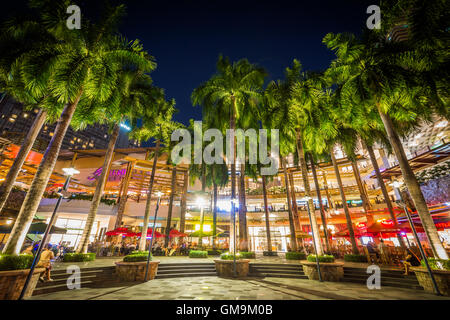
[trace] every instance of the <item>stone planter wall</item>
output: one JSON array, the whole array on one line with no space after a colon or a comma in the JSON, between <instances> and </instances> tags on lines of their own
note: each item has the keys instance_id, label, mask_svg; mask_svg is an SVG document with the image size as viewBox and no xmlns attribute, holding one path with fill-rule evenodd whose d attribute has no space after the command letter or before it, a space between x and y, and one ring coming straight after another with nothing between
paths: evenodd
<instances>
[{"instance_id":1,"label":"stone planter wall","mask_svg":"<svg viewBox=\"0 0 450 320\"><path fill-rule=\"evenodd\" d=\"M450 296L450 271L442 270L432 270L435 279L438 287L441 294L448 296ZM416 267L410 269L413 270L419 283L424 289L427 292L431 293L435 293L434 287L431 279L426 268Z\"/></svg>"},{"instance_id":2,"label":"stone planter wall","mask_svg":"<svg viewBox=\"0 0 450 320\"><path fill-rule=\"evenodd\" d=\"M144 262L115 262L116 266L115 270L116 274L120 281L134 282L135 281L144 281L145 273L147 262L143 261ZM149 265L149 269L146 281L154 279L157 273L158 266L161 261L150 261Z\"/></svg>"},{"instance_id":3,"label":"stone planter wall","mask_svg":"<svg viewBox=\"0 0 450 320\"><path fill-rule=\"evenodd\" d=\"M217 274L221 277L234 277L234 271L233 260L227 260L218 259L214 260ZM241 260L236 260L236 272L238 277L247 277L249 272L249 259L239 259Z\"/></svg>"},{"instance_id":4,"label":"stone planter wall","mask_svg":"<svg viewBox=\"0 0 450 320\"><path fill-rule=\"evenodd\" d=\"M340 282L344 275L343 263L339 263L335 262L336 263L320 263L321 276L323 281L327 281ZM307 275L309 280L319 280L317 268L317 262L302 261L301 264L302 264L305 275Z\"/></svg>"},{"instance_id":5,"label":"stone planter wall","mask_svg":"<svg viewBox=\"0 0 450 320\"><path fill-rule=\"evenodd\" d=\"M0 271L0 300L16 300L19 298L29 272L29 269L23 269L25 270L20 270ZM27 298L31 296L35 288L39 278L46 268L36 268L30 281L26 292L23 298Z\"/></svg>"}]
</instances>

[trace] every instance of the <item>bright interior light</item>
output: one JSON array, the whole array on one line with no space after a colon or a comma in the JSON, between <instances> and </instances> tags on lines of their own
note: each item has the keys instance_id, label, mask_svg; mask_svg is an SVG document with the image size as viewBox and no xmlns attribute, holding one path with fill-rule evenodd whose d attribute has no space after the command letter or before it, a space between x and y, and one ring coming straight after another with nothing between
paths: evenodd
<instances>
[{"instance_id":1,"label":"bright interior light","mask_svg":"<svg viewBox=\"0 0 450 320\"><path fill-rule=\"evenodd\" d=\"M197 197L196 202L197 205L199 206L203 206L205 201L204 200L202 197Z\"/></svg>"},{"instance_id":2,"label":"bright interior light","mask_svg":"<svg viewBox=\"0 0 450 320\"><path fill-rule=\"evenodd\" d=\"M312 199L312 197L306 196L300 199L302 201L308 201Z\"/></svg>"},{"instance_id":3,"label":"bright interior light","mask_svg":"<svg viewBox=\"0 0 450 320\"><path fill-rule=\"evenodd\" d=\"M339 211L337 210L334 211L335 214L339 214Z\"/></svg>"},{"instance_id":4,"label":"bright interior light","mask_svg":"<svg viewBox=\"0 0 450 320\"><path fill-rule=\"evenodd\" d=\"M158 192L155 194L159 197L160 197L164 194L162 192Z\"/></svg>"},{"instance_id":5,"label":"bright interior light","mask_svg":"<svg viewBox=\"0 0 450 320\"><path fill-rule=\"evenodd\" d=\"M394 188L398 188L404 183L396 180L389 184L390 185L394 187Z\"/></svg>"},{"instance_id":6,"label":"bright interior light","mask_svg":"<svg viewBox=\"0 0 450 320\"><path fill-rule=\"evenodd\" d=\"M12 220L8 220L7 219L6 224L10 225L12 222Z\"/></svg>"},{"instance_id":7,"label":"bright interior light","mask_svg":"<svg viewBox=\"0 0 450 320\"><path fill-rule=\"evenodd\" d=\"M130 131L131 129L132 128L127 125L123 123L120 123L120 127L124 128L125 130Z\"/></svg>"},{"instance_id":8,"label":"bright interior light","mask_svg":"<svg viewBox=\"0 0 450 320\"><path fill-rule=\"evenodd\" d=\"M74 168L63 168L62 170L64 171L65 175L67 175L71 176L77 174L78 174L81 172L79 171Z\"/></svg>"}]
</instances>

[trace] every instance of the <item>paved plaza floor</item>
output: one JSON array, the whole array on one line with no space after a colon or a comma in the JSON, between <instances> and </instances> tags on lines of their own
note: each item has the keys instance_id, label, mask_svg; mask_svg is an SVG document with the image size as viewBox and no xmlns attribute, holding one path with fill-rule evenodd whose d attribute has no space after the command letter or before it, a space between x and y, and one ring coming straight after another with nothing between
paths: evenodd
<instances>
[{"instance_id":1,"label":"paved plaza floor","mask_svg":"<svg viewBox=\"0 0 450 320\"><path fill-rule=\"evenodd\" d=\"M29 299L34 300L173 300L431 300L435 299L442 300L450 300L450 297L440 297L417 290L397 288L385 286L380 289L369 290L366 286L360 284L337 282L322 282L303 279L288 279L268 277L264 278L248 278L244 280L220 278L213 276L206 277L157 279L144 283L117 284L113 287L103 288L83 288L34 296Z\"/></svg>"},{"instance_id":2,"label":"paved plaza floor","mask_svg":"<svg viewBox=\"0 0 450 320\"><path fill-rule=\"evenodd\" d=\"M69 265L77 265L81 268L115 266L114 262L123 260L123 256L119 257L98 257L96 260L87 262L72 262L68 263L58 262L54 263L53 270L64 269ZM159 260L161 264L170 263L212 263L219 257L197 258L190 258L186 256L175 256L171 257L161 256L154 256L152 260ZM259 263L295 264L299 264L299 261L295 260L286 260L284 253L274 257L266 257L261 254L257 254L255 259L251 259L250 262ZM339 260L335 260L339 262L344 262L344 266L349 267L354 267L367 268L368 263L362 263L346 262ZM381 269L399 269L395 267L382 266Z\"/></svg>"}]
</instances>

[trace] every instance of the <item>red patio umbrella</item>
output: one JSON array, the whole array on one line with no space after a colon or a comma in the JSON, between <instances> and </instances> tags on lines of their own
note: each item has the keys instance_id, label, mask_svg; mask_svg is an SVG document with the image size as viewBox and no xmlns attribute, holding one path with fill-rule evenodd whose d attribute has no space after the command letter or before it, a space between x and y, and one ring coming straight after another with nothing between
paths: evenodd
<instances>
[{"instance_id":1,"label":"red patio umbrella","mask_svg":"<svg viewBox=\"0 0 450 320\"><path fill-rule=\"evenodd\" d=\"M169 234L169 237L184 237L189 236L185 233L182 233L179 231L175 229L172 229Z\"/></svg>"},{"instance_id":2,"label":"red patio umbrella","mask_svg":"<svg viewBox=\"0 0 450 320\"><path fill-rule=\"evenodd\" d=\"M162 234L155 230L154 235L155 238L165 237L166 236ZM152 235L152 228L148 228L147 231L147 238L151 237ZM139 237L141 237L142 233L140 231L139 233L135 234Z\"/></svg>"},{"instance_id":3,"label":"red patio umbrella","mask_svg":"<svg viewBox=\"0 0 450 320\"><path fill-rule=\"evenodd\" d=\"M105 233L108 236L113 236L120 235L131 236L135 236L136 234L128 230L128 229L124 227L120 227L113 230L109 231Z\"/></svg>"}]
</instances>

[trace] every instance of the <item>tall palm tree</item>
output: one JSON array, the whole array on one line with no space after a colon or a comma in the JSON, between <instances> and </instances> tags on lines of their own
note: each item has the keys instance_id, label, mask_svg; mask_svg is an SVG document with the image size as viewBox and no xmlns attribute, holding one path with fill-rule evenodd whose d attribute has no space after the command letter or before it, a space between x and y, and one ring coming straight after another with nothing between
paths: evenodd
<instances>
[{"instance_id":1,"label":"tall palm tree","mask_svg":"<svg viewBox=\"0 0 450 320\"><path fill-rule=\"evenodd\" d=\"M102 168L101 174L97 182L90 209L79 245L76 252L87 252L90 236L95 219L104 189L106 185L110 169L113 159L115 147L119 134L121 121L132 121L143 116L145 113L152 112L156 115L157 111L156 108L147 108L147 102L149 101L148 94L152 93L151 79L148 75L144 75L138 67L134 66L126 65L123 70L119 73L115 90L109 99L104 104L104 121L109 122L113 128L105 155L104 162ZM121 217L117 216L116 224L120 226Z\"/></svg>"},{"instance_id":2,"label":"tall palm tree","mask_svg":"<svg viewBox=\"0 0 450 320\"><path fill-rule=\"evenodd\" d=\"M149 71L154 68L154 63L148 59L145 53L111 34L123 13L124 7L119 6L111 9L105 20L95 24L87 24L80 30L75 29L65 34L59 46L51 50L37 51L22 58L18 62L23 77L37 92L48 89L45 84L50 83L52 95L57 98L58 102L65 104L52 138L50 142L24 201L14 226L3 251L8 254L19 253L29 227L35 214L56 162L63 139L78 105L82 98L87 100L95 98L99 101L106 101L112 93L116 80L116 74L122 65L130 63L138 65L144 70ZM53 28L65 25L67 17L66 11L69 1L63 1L49 9L49 13L44 16L49 19L45 23Z\"/></svg>"},{"instance_id":3,"label":"tall palm tree","mask_svg":"<svg viewBox=\"0 0 450 320\"><path fill-rule=\"evenodd\" d=\"M445 91L443 86L445 75L441 69L446 69L442 61L443 49L439 42L435 43L435 53L428 55L423 55L423 48L411 44L414 39L406 43L393 43L373 34L369 34L361 40L352 35L342 34L328 34L323 41L329 48L335 51L337 58L328 69L329 73L342 88L342 94L354 103L371 103L373 107L378 113L383 123L387 136L397 158L404 180L413 200L435 256L447 260L448 255L443 247L417 180L407 158L394 121L409 122L413 119L418 123L421 119L429 119L434 112L448 117L448 110L445 106L448 100L448 95ZM416 22L413 17L410 22L414 26ZM412 29L417 32L417 28Z\"/></svg>"},{"instance_id":4,"label":"tall palm tree","mask_svg":"<svg viewBox=\"0 0 450 320\"><path fill-rule=\"evenodd\" d=\"M246 115L256 111L258 105L262 99L262 87L266 73L264 69L252 64L246 59L242 59L236 62L232 63L226 58L220 55L217 64L217 73L193 91L191 98L194 105L201 105L204 111L204 115L211 117L213 115L219 119L229 119L229 128L231 131L230 139L235 142L234 130L236 127L236 122ZM234 150L227 160L231 162L231 198L236 199L236 150ZM235 238L234 230L231 229L230 236L231 240ZM234 247L233 241L230 241L230 250L233 251ZM234 219L233 213L231 213L230 221Z\"/></svg>"},{"instance_id":5,"label":"tall palm tree","mask_svg":"<svg viewBox=\"0 0 450 320\"><path fill-rule=\"evenodd\" d=\"M155 92L150 96L154 98L153 103L159 110L155 118L155 112L145 113L142 119L142 126L134 128L131 133L131 136L139 141L146 141L152 138L156 139L156 146L152 156L149 157L153 159L152 169L148 188L145 211L144 212L143 226L139 245L139 251L145 251L146 247L147 232L150 215L151 204L158 159L161 149L161 142L165 143L165 145L168 145L170 140L169 135L177 126L177 124L171 120L175 111L175 100L167 101L165 100L164 93L161 89L155 89Z\"/></svg>"}]
</instances>

